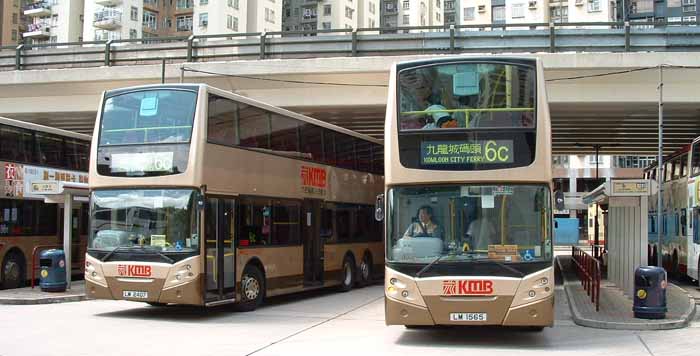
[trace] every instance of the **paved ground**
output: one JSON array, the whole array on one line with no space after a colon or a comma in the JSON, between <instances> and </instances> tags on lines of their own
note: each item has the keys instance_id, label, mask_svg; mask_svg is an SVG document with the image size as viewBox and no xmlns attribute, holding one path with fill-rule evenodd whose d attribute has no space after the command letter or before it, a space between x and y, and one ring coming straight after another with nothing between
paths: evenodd
<instances>
[{"instance_id":1,"label":"paved ground","mask_svg":"<svg viewBox=\"0 0 700 356\"><path fill-rule=\"evenodd\" d=\"M85 285L83 280L71 282L71 289L63 292L43 292L38 284L33 288L29 287L4 290L0 290L0 304L41 304L65 302L71 302L80 301L85 299Z\"/></svg>"},{"instance_id":2,"label":"paved ground","mask_svg":"<svg viewBox=\"0 0 700 356\"><path fill-rule=\"evenodd\" d=\"M0 355L120 355L304 355L421 355L539 355L543 353L562 355L697 355L697 341L700 334L700 321L693 322L690 328L668 331L635 332L584 328L573 324L561 286L557 290L556 326L541 333L495 328L451 328L407 330L402 327L386 327L383 320L382 286L372 286L347 293L319 292L274 299L261 309L251 313L235 313L224 307L206 310L186 307L151 307L141 303L110 301L87 301L75 303L40 305L0 305Z\"/></svg>"}]
</instances>

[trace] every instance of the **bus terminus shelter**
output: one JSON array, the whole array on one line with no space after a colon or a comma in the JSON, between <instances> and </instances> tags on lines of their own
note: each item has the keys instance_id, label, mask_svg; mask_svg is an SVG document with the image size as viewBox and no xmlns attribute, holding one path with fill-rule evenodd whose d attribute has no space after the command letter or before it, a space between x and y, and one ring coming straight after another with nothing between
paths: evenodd
<instances>
[{"instance_id":1,"label":"bus terminus shelter","mask_svg":"<svg viewBox=\"0 0 700 356\"><path fill-rule=\"evenodd\" d=\"M607 262L608 268L608 279L620 288L629 296L633 295L635 268L648 265L648 196L656 192L656 181L641 179L613 179L608 181L582 197L585 204L607 204L609 213L606 239L608 254Z\"/></svg>"},{"instance_id":2,"label":"bus terminus shelter","mask_svg":"<svg viewBox=\"0 0 700 356\"><path fill-rule=\"evenodd\" d=\"M71 264L72 258L71 254L72 238L72 208L74 199L86 200L88 196L89 190L87 183L69 182L50 180L32 181L30 190L32 194L43 196L46 203L63 204L63 248L65 255L67 288L70 289L71 283Z\"/></svg>"}]
</instances>

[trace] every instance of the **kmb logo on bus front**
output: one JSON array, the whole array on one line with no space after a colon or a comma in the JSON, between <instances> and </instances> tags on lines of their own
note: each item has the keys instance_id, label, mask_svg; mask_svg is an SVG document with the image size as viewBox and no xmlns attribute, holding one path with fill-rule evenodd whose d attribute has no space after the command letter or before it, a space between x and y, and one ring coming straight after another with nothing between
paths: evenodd
<instances>
[{"instance_id":1,"label":"kmb logo on bus front","mask_svg":"<svg viewBox=\"0 0 700 356\"><path fill-rule=\"evenodd\" d=\"M118 275L121 276L144 277L151 277L151 266L131 265L125 265L119 264L117 270L118 268Z\"/></svg>"},{"instance_id":2,"label":"kmb logo on bus front","mask_svg":"<svg viewBox=\"0 0 700 356\"><path fill-rule=\"evenodd\" d=\"M488 280L463 280L459 281L453 280L445 280L443 283L443 295L488 295L493 293L493 282Z\"/></svg>"}]
</instances>

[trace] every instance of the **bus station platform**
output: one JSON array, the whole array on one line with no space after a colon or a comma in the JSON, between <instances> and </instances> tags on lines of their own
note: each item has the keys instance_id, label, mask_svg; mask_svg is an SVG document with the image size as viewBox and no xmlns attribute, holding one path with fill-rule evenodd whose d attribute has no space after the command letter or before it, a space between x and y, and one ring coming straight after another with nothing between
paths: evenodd
<instances>
[{"instance_id":1,"label":"bus station platform","mask_svg":"<svg viewBox=\"0 0 700 356\"><path fill-rule=\"evenodd\" d=\"M43 292L39 286L35 286L34 288L28 287L14 289L0 290L0 304L15 305L49 304L82 301L86 299L85 290L85 285L84 281L76 281L71 283L71 289L64 292Z\"/></svg>"},{"instance_id":2,"label":"bus station platform","mask_svg":"<svg viewBox=\"0 0 700 356\"><path fill-rule=\"evenodd\" d=\"M604 279L600 282L599 310L596 312L596 306L578 278L574 269L571 256L559 255L556 260L557 266L561 272L562 279L574 323L583 326L604 329L633 330L662 330L683 328L688 326L695 316L696 308L695 299L685 290L669 282L666 295L668 312L665 319L643 319L635 318L633 314L633 299L625 295L622 290L608 280Z\"/></svg>"}]
</instances>

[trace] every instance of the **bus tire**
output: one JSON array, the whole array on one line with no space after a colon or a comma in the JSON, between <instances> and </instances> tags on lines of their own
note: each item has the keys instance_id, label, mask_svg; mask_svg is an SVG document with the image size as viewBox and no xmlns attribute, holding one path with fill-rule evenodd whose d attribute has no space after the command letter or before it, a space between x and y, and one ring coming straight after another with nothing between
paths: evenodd
<instances>
[{"instance_id":1,"label":"bus tire","mask_svg":"<svg viewBox=\"0 0 700 356\"><path fill-rule=\"evenodd\" d=\"M265 279L263 274L258 267L251 265L247 265L244 270L241 280L241 288L240 293L241 297L241 301L236 304L236 309L241 312L246 312L253 311L262 304L265 294Z\"/></svg>"},{"instance_id":2,"label":"bus tire","mask_svg":"<svg viewBox=\"0 0 700 356\"><path fill-rule=\"evenodd\" d=\"M339 289L342 292L346 292L350 290L353 286L355 282L355 264L353 259L348 255L344 258L341 273L341 283Z\"/></svg>"},{"instance_id":3,"label":"bus tire","mask_svg":"<svg viewBox=\"0 0 700 356\"><path fill-rule=\"evenodd\" d=\"M366 286L370 284L372 280L372 258L369 253L365 253L365 254L360 264L358 273L359 281L359 286Z\"/></svg>"},{"instance_id":4,"label":"bus tire","mask_svg":"<svg viewBox=\"0 0 700 356\"><path fill-rule=\"evenodd\" d=\"M0 278L2 289L8 289L19 288L23 286L26 280L26 268L24 260L20 254L16 252L10 252L4 258L0 267Z\"/></svg>"}]
</instances>

